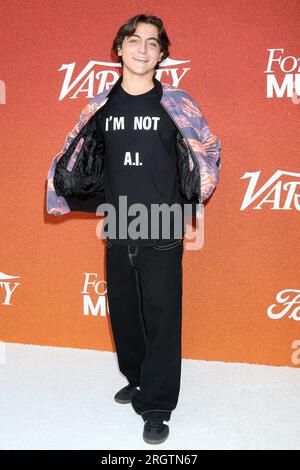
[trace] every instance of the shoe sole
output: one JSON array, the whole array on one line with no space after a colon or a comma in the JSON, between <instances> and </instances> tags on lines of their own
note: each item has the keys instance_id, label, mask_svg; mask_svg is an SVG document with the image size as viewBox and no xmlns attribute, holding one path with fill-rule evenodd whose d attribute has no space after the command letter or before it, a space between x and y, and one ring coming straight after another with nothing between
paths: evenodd
<instances>
[{"instance_id":1,"label":"shoe sole","mask_svg":"<svg viewBox=\"0 0 300 470\"><path fill-rule=\"evenodd\" d=\"M131 403L132 400L131 399L129 400L122 400L115 398L113 399L118 403L122 404L126 404Z\"/></svg>"},{"instance_id":2,"label":"shoe sole","mask_svg":"<svg viewBox=\"0 0 300 470\"><path fill-rule=\"evenodd\" d=\"M145 438L143 438L146 443L154 445L152 444L159 444L164 442L168 437L167 435L166 437L160 440L149 440Z\"/></svg>"}]
</instances>

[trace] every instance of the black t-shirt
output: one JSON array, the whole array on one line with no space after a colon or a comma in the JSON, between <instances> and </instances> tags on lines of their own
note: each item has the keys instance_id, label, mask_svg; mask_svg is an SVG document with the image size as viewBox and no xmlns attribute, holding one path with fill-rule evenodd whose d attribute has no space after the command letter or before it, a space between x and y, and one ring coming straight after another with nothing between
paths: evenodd
<instances>
[{"instance_id":1,"label":"black t-shirt","mask_svg":"<svg viewBox=\"0 0 300 470\"><path fill-rule=\"evenodd\" d=\"M105 202L113 205L116 210L116 235L107 237L119 244L144 246L158 244L166 244L173 240L182 238L183 233L178 235L174 234L174 214L170 210L170 236L163 238L161 222L167 218L160 214L159 219L152 215L157 222L153 222L154 227L158 225L158 236L151 237L151 204L161 204L165 203L169 206L175 203L179 203L183 214L182 200L178 188L178 178L176 140L177 127L160 103L155 88L139 95L128 94L120 85L109 98L107 102L100 111L96 121L97 136L104 144L104 179ZM147 209L147 223L138 223L143 213L138 210L128 216L128 210L132 204L143 204ZM130 223L135 220L135 231L141 235L136 239L132 238L128 230ZM119 216L122 225L125 230L125 238L120 238L119 227ZM123 196L123 202L119 201L119 196ZM141 232L145 227L145 235Z\"/></svg>"}]
</instances>

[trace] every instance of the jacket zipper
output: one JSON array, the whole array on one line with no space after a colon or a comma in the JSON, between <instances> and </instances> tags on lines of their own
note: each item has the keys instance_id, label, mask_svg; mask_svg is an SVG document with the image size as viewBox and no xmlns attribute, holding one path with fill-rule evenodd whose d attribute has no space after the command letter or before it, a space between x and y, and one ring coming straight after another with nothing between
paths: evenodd
<instances>
[{"instance_id":1,"label":"jacket zipper","mask_svg":"<svg viewBox=\"0 0 300 470\"><path fill-rule=\"evenodd\" d=\"M160 103L172 120L182 136L183 136L183 138L187 140L186 144L184 140L184 142L190 151L194 156L195 160L196 160L199 171L200 183L200 192L201 194L201 177L200 166L197 157L194 152L185 136L178 125L173 117L169 112L161 100ZM200 194L200 199L201 199L201 195Z\"/></svg>"}]
</instances>

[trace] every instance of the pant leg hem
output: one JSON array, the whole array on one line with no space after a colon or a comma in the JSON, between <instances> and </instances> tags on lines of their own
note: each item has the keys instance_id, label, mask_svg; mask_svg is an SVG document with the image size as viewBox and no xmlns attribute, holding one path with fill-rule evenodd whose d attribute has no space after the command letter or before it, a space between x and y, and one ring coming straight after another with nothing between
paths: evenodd
<instances>
[{"instance_id":1,"label":"pant leg hem","mask_svg":"<svg viewBox=\"0 0 300 470\"><path fill-rule=\"evenodd\" d=\"M167 421L169 421L171 416L172 410L168 410L156 409L154 410L149 410L141 413L141 415L142 417L145 422L150 418L161 419Z\"/></svg>"}]
</instances>

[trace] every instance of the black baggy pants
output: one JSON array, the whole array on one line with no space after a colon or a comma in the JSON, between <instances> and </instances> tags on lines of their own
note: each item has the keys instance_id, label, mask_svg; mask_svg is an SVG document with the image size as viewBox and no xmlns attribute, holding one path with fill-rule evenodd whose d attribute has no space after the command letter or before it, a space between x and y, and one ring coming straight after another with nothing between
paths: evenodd
<instances>
[{"instance_id":1,"label":"black baggy pants","mask_svg":"<svg viewBox=\"0 0 300 470\"><path fill-rule=\"evenodd\" d=\"M172 410L177 406L180 387L181 369L182 298L182 274L183 240L179 239L165 245L145 246L131 246L118 244L112 240L106 240L106 272L108 307L120 372L125 375L129 383L140 388L132 398L132 405L134 409L145 421L149 416L161 418L166 421L170 419Z\"/></svg>"}]
</instances>

